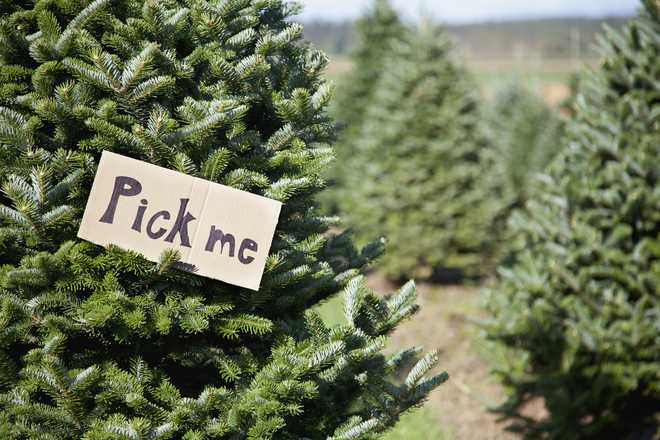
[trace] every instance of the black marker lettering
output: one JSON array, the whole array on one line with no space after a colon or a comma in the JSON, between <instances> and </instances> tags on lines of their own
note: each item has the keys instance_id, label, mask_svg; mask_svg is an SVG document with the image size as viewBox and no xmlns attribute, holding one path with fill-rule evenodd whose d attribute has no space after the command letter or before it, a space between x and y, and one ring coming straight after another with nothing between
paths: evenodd
<instances>
[{"instance_id":1,"label":"black marker lettering","mask_svg":"<svg viewBox=\"0 0 660 440\"><path fill-rule=\"evenodd\" d=\"M140 193L142 189L140 182L133 178L126 176L120 176L116 177L112 195L107 208L105 212L99 221L105 223L113 224L114 217L120 196L127 196L129 197L134 196Z\"/></svg>"},{"instance_id":2,"label":"black marker lettering","mask_svg":"<svg viewBox=\"0 0 660 440\"><path fill-rule=\"evenodd\" d=\"M191 247L188 231L188 222L197 219L185 210L190 199L185 198L181 198L179 210L174 226L164 241L172 243L177 233L180 235L181 244L182 246Z\"/></svg>"},{"instance_id":3,"label":"black marker lettering","mask_svg":"<svg viewBox=\"0 0 660 440\"><path fill-rule=\"evenodd\" d=\"M163 217L166 221L170 219L170 213L167 211L159 211L151 217L152 218L148 221L146 231L149 238L153 239L157 239L163 236L167 231L165 228L160 228L157 232L153 232L153 224L159 217Z\"/></svg>"},{"instance_id":4,"label":"black marker lettering","mask_svg":"<svg viewBox=\"0 0 660 440\"><path fill-rule=\"evenodd\" d=\"M229 256L233 258L235 251L235 237L231 234L224 234L220 229L216 229L216 226L211 226L211 230L209 236L205 249L206 251L213 252L215 247L216 242L220 241L220 255L223 252L225 244L229 244Z\"/></svg>"},{"instance_id":5,"label":"black marker lettering","mask_svg":"<svg viewBox=\"0 0 660 440\"><path fill-rule=\"evenodd\" d=\"M251 256L244 256L244 252L247 250L256 252L258 249L258 244L254 241L250 239L244 239L241 244L239 249L238 258L241 263L246 265L251 263L255 258Z\"/></svg>"},{"instance_id":6,"label":"black marker lettering","mask_svg":"<svg viewBox=\"0 0 660 440\"><path fill-rule=\"evenodd\" d=\"M132 229L138 232L141 232L141 227L145 211L146 211L147 206L148 202L145 198L140 201L143 206L138 207L138 210L132 226Z\"/></svg>"}]
</instances>

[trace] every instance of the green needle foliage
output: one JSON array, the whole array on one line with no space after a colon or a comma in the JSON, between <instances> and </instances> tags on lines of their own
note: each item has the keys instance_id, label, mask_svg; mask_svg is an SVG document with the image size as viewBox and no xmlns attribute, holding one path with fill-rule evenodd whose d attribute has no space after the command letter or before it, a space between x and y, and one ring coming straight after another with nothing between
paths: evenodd
<instances>
[{"instance_id":1,"label":"green needle foliage","mask_svg":"<svg viewBox=\"0 0 660 440\"><path fill-rule=\"evenodd\" d=\"M386 356L383 351L389 332L416 311L414 285L408 284L393 296L381 297L366 289L359 273L381 251L379 243L357 251L346 236L327 233L334 220L319 216L313 209L313 198L324 184L320 174L332 157L333 122L325 113L331 91L321 78L327 58L301 41L302 27L288 19L297 11L281 0L38 0L0 3L0 288L0 438L9 440L246 439L373 439L395 423L406 409L420 404L431 390L446 379L446 374L427 375L438 359L434 352L416 361L417 349ZM112 246L106 249L75 239L100 154L104 149L282 201L284 205L259 292L250 291L174 269L179 254L165 251L159 264ZM329 329L310 308L343 289L347 325ZM393 380L410 370L403 384Z\"/></svg>"},{"instance_id":2,"label":"green needle foliage","mask_svg":"<svg viewBox=\"0 0 660 440\"><path fill-rule=\"evenodd\" d=\"M506 215L514 208L521 208L529 197L531 189L535 183L535 175L543 171L558 152L561 145L560 139L563 135L563 124L558 114L546 105L541 98L523 86L513 82L498 93L493 104L489 110L489 138L493 144L492 155L492 167L489 171L489 176L482 181L487 186L501 191L500 199L503 204L502 215Z\"/></svg>"},{"instance_id":3,"label":"green needle foliage","mask_svg":"<svg viewBox=\"0 0 660 440\"><path fill-rule=\"evenodd\" d=\"M342 126L342 132L337 144L336 153L337 159L327 173L327 178L331 183L330 188L321 195L320 203L327 212L336 213L342 196L338 189L344 185L346 165L352 159L354 152L354 144L364 122L373 94L384 71L386 61L392 50L394 44L404 38L407 30L388 0L376 0L366 14L358 21L356 26L359 39L358 46L351 55L352 68L350 73L341 81L337 99L334 104L334 112Z\"/></svg>"},{"instance_id":4,"label":"green needle foliage","mask_svg":"<svg viewBox=\"0 0 660 440\"><path fill-rule=\"evenodd\" d=\"M360 241L381 234L388 240L388 253L382 264L384 271L393 278L409 276L429 276L432 272L461 273L470 276L480 275L488 270L493 244L491 230L496 204L490 193L477 184L486 167L484 161L487 144L481 130L480 113L477 106L477 89L464 70L454 64L450 56L451 45L442 34L428 31L413 35L405 42L397 45L389 59L369 107L361 132L354 142L354 151L351 160L341 163L346 179L341 188L340 206Z\"/></svg>"},{"instance_id":5,"label":"green needle foliage","mask_svg":"<svg viewBox=\"0 0 660 440\"><path fill-rule=\"evenodd\" d=\"M493 317L486 325L487 334L507 351L497 373L513 392L510 402L503 409L530 438L573 439L642 439L657 436L660 406L660 199L660 3L648 0L639 18L633 20L621 33L609 31L601 44L604 56L600 69L585 75L577 102L575 119L569 126L569 144L552 164L540 192L529 201L526 211L514 218L514 227L521 239L514 263L501 269L498 286L489 293L488 307ZM551 415L548 419L534 423L520 414L520 407L534 398L542 398Z\"/></svg>"},{"instance_id":6,"label":"green needle foliage","mask_svg":"<svg viewBox=\"0 0 660 440\"><path fill-rule=\"evenodd\" d=\"M576 104L577 100L577 96L579 95L581 86L581 76L580 72L575 72L570 75L567 84L569 89L569 93L567 97L560 103L560 111L564 114L570 117L574 116L574 108Z\"/></svg>"}]
</instances>

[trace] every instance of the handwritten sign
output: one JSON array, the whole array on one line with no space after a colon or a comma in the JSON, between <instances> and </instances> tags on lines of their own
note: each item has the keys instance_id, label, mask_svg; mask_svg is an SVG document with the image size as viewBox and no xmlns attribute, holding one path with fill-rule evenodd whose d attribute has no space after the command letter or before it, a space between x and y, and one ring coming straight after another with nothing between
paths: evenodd
<instances>
[{"instance_id":1,"label":"handwritten sign","mask_svg":"<svg viewBox=\"0 0 660 440\"><path fill-rule=\"evenodd\" d=\"M104 246L111 244L143 254L147 259L157 262L164 249L177 249L181 255L182 267L204 276L254 290L258 290L281 209L280 202L109 152L103 152L78 234L79 238Z\"/></svg>"}]
</instances>

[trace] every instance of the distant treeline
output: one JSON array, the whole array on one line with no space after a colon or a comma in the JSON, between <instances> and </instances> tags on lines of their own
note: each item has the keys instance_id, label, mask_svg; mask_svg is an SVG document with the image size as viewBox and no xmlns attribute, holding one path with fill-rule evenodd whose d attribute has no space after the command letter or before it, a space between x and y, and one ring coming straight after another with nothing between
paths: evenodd
<instances>
[{"instance_id":1,"label":"distant treeline","mask_svg":"<svg viewBox=\"0 0 660 440\"><path fill-rule=\"evenodd\" d=\"M446 29L455 42L459 53L469 58L493 58L497 59L508 58L527 58L531 56L542 58L589 58L597 56L596 43L598 34L602 32L604 24L618 30L628 19L618 17L597 19L571 18L509 21L504 21L457 25L445 25ZM332 55L346 55L356 44L356 35L354 21L332 22L314 21L305 24L305 37Z\"/></svg>"}]
</instances>

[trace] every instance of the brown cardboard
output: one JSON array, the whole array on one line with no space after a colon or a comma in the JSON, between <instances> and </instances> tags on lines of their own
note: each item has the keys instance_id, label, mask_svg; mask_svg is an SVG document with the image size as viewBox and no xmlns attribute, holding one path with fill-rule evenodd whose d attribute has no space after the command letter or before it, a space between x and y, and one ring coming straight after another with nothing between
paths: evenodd
<instances>
[{"instance_id":1,"label":"brown cardboard","mask_svg":"<svg viewBox=\"0 0 660 440\"><path fill-rule=\"evenodd\" d=\"M102 155L77 237L104 246L111 244L143 254L147 259L157 262L165 249L175 249L180 252L182 265L200 275L258 291L281 209L280 202L113 153L104 151Z\"/></svg>"}]
</instances>

